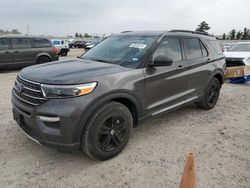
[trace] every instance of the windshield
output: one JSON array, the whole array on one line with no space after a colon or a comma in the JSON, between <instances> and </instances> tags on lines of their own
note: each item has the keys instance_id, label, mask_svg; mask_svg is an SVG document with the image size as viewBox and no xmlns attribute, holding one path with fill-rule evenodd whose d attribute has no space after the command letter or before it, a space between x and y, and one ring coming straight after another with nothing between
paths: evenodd
<instances>
[{"instance_id":1,"label":"windshield","mask_svg":"<svg viewBox=\"0 0 250 188\"><path fill-rule=\"evenodd\" d=\"M98 44L93 48L81 56L82 60L83 59L98 61L109 63L119 64L119 65L133 68L137 68L139 65L141 61L145 56L147 51L152 45L156 39L156 36L114 36L106 39Z\"/></svg>"},{"instance_id":2,"label":"windshield","mask_svg":"<svg viewBox=\"0 0 250 188\"><path fill-rule=\"evenodd\" d=\"M229 47L228 51L235 52L250 52L250 43L244 43L246 44L242 43L240 44L232 44L230 48Z\"/></svg>"}]
</instances>

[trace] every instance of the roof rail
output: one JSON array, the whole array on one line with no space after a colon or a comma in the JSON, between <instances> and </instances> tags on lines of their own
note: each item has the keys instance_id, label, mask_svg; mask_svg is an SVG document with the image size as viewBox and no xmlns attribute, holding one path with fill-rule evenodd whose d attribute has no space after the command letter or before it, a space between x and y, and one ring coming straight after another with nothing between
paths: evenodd
<instances>
[{"instance_id":1,"label":"roof rail","mask_svg":"<svg viewBox=\"0 0 250 188\"><path fill-rule=\"evenodd\" d=\"M208 36L212 36L210 35L206 32L195 31L185 30L171 30L168 32L183 32L195 34L199 34Z\"/></svg>"}]
</instances>

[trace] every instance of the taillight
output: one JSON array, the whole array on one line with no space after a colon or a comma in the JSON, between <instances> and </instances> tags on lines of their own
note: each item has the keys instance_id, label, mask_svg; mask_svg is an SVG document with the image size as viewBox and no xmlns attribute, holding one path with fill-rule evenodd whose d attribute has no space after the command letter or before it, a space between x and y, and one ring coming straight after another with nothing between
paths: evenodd
<instances>
[{"instance_id":1,"label":"taillight","mask_svg":"<svg viewBox=\"0 0 250 188\"><path fill-rule=\"evenodd\" d=\"M58 55L59 50L57 49L59 48L54 48L53 51L54 51L54 55Z\"/></svg>"}]
</instances>

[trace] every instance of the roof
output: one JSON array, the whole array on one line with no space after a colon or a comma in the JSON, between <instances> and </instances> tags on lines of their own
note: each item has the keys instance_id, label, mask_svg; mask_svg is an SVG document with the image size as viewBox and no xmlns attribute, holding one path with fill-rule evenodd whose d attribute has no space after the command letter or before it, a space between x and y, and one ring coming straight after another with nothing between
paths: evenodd
<instances>
[{"instance_id":1,"label":"roof","mask_svg":"<svg viewBox=\"0 0 250 188\"><path fill-rule=\"evenodd\" d=\"M170 31L125 31L121 33L113 35L116 36L162 36L184 36L191 37L189 36L195 37L209 39L213 38L214 39L216 38L212 36L207 33L203 32L190 31L186 30L172 30Z\"/></svg>"}]
</instances>

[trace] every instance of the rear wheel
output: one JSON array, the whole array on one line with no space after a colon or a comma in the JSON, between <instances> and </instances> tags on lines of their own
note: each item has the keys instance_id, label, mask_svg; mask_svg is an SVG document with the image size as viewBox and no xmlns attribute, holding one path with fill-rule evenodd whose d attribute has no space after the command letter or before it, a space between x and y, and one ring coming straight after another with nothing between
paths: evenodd
<instances>
[{"instance_id":1,"label":"rear wheel","mask_svg":"<svg viewBox=\"0 0 250 188\"><path fill-rule=\"evenodd\" d=\"M37 59L37 64L40 64L50 62L50 58L46 56L42 56Z\"/></svg>"},{"instance_id":2,"label":"rear wheel","mask_svg":"<svg viewBox=\"0 0 250 188\"><path fill-rule=\"evenodd\" d=\"M66 50L62 50L61 52L61 56L67 56L67 52L68 53Z\"/></svg>"},{"instance_id":3,"label":"rear wheel","mask_svg":"<svg viewBox=\"0 0 250 188\"><path fill-rule=\"evenodd\" d=\"M196 104L201 108L206 110L210 110L210 109L214 108L217 103L220 93L221 85L218 79L214 77L210 82L208 88L207 88L204 96L202 100Z\"/></svg>"},{"instance_id":4,"label":"rear wheel","mask_svg":"<svg viewBox=\"0 0 250 188\"><path fill-rule=\"evenodd\" d=\"M90 157L95 158L99 160L106 160L115 156L123 150L127 143L129 139L132 130L133 124L133 119L131 113L127 107L120 103L116 102L109 102L103 106L98 109L91 117L87 124L82 136L82 150Z\"/></svg>"}]
</instances>

